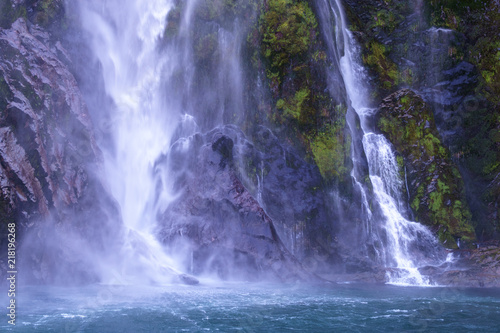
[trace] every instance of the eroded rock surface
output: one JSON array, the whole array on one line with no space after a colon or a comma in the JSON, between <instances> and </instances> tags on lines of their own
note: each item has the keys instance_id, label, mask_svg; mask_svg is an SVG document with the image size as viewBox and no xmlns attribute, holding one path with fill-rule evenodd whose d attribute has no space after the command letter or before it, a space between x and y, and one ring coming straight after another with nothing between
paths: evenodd
<instances>
[{"instance_id":1,"label":"eroded rock surface","mask_svg":"<svg viewBox=\"0 0 500 333\"><path fill-rule=\"evenodd\" d=\"M253 184L248 175L243 175L245 168L239 168L238 164L248 158L255 157L258 152L244 136L240 130L233 126L224 126L213 130L204 135L196 134L186 139L180 139L173 145L171 154L157 165L157 173L167 172L176 175L174 189L181 192L177 198L160 217L160 236L163 242L174 248L181 248L183 243L193 249L192 260L192 270L196 273L214 273L224 278L236 277L248 279L271 278L286 281L315 279L288 250L278 234L275 222L262 207L263 201L258 188L255 198L241 180L246 177L246 184ZM293 218L293 213L283 210L282 218ZM279 170L268 170L268 174L275 172L275 177L279 177ZM296 218L285 222L293 226L296 222ZM297 211L305 204L297 202ZM269 168L268 161L262 159L262 163ZM269 201L272 207L278 203ZM263 135L272 135L269 130ZM287 185L287 181L283 179L283 185ZM251 162L259 161L258 157ZM285 167L284 161L280 167ZM285 172L281 177L287 177ZM274 214L279 214L275 208Z\"/></svg>"},{"instance_id":2,"label":"eroded rock surface","mask_svg":"<svg viewBox=\"0 0 500 333\"><path fill-rule=\"evenodd\" d=\"M97 244L111 233L111 224L104 223L111 215L119 216L116 206L99 179L101 160L101 153L95 141L92 123L75 78L60 60L67 55L61 44L51 42L49 33L19 17L9 29L0 29L0 93L0 173L1 193L0 204L2 225L16 221L19 239L28 229L41 227L41 221L52 221L57 227L52 233L57 235L57 229L68 228ZM53 256L45 255L43 246L42 251L32 255L27 261L33 262L32 273L36 280L51 281L56 273L40 267L56 266L64 251L55 251ZM27 247L42 242L50 243L51 234L40 231Z\"/></svg>"}]
</instances>

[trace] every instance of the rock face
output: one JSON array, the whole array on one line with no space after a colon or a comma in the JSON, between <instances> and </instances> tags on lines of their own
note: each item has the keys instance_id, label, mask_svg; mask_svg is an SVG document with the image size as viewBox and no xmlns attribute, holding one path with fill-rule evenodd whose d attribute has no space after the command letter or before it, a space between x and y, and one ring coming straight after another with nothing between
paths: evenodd
<instances>
[{"instance_id":1,"label":"rock face","mask_svg":"<svg viewBox=\"0 0 500 333\"><path fill-rule=\"evenodd\" d=\"M257 156L260 152L246 139L240 130L233 126L224 126L213 130L204 135L196 134L186 139L180 139L173 145L171 154L164 160L158 163L156 170L176 174L174 188L181 193L160 217L160 239L172 248L181 248L183 243L193 249L191 268L195 273L214 273L224 278L236 277L248 279L271 278L287 281L311 279L313 275L305 271L302 266L284 245L277 231L277 225L283 228L287 227L293 229L303 222L299 220L301 209L305 220L307 213L306 202L302 203L296 202L295 215L289 203L282 212L281 220L273 220L264 210L259 202L269 202L270 212L277 214L276 206L288 198L276 194L280 187L275 187L274 192L258 190L255 198L241 180L249 176L242 174L250 165L239 167L243 161L259 161ZM279 168L273 165L272 151L267 158L261 158L262 164L270 169L266 171L268 178L276 176L276 182L282 180L282 187L291 183L290 175L285 172L280 175ZM269 130L262 128L263 143L269 143L276 139ZM295 161L291 155L288 163L294 163L300 172L300 164L305 162ZM300 183L308 180L296 178L296 190L300 189ZM284 161L278 165L286 169ZM265 171L258 170L251 177ZM251 179L247 178L246 183L253 184ZM315 212L318 217L325 212ZM300 239L306 239L305 235L301 235Z\"/></svg>"},{"instance_id":2,"label":"rock face","mask_svg":"<svg viewBox=\"0 0 500 333\"><path fill-rule=\"evenodd\" d=\"M444 267L426 267L421 270L424 274L429 274L433 282L440 285L463 287L500 287L500 244L496 241L492 241L479 248L463 250L459 250L455 252L456 262L452 265L444 265Z\"/></svg>"},{"instance_id":3,"label":"rock face","mask_svg":"<svg viewBox=\"0 0 500 333\"><path fill-rule=\"evenodd\" d=\"M277 137L267 127L259 126L253 136L253 144L246 142L238 146L238 163L241 174L248 175L244 179L246 185L265 209L267 214L271 217L283 241L289 250L300 259L313 255L319 255L329 257L333 260L331 248L335 231L332 212L328 210L328 203L331 199L327 196L320 172L317 167L304 161L294 150L282 145Z\"/></svg>"},{"instance_id":4,"label":"rock face","mask_svg":"<svg viewBox=\"0 0 500 333\"><path fill-rule=\"evenodd\" d=\"M68 69L59 59L66 57L66 52L60 43L50 43L49 34L19 18L10 29L0 29L0 48L2 52L0 59L0 181L2 189L0 203L2 228L7 222L16 222L19 237L32 227L39 228L42 220L50 220L62 226L71 224L73 230L89 239L95 238L96 244L111 231L104 222L111 214L118 216L115 205L108 195L95 172L99 173L101 154L95 142L92 124L76 81ZM55 276L39 272L42 264L48 266L55 265L62 254L51 257L39 252L30 258L34 263L33 271L37 280L50 281ZM31 239L32 245L51 236L42 233L35 239Z\"/></svg>"},{"instance_id":5,"label":"rock face","mask_svg":"<svg viewBox=\"0 0 500 333\"><path fill-rule=\"evenodd\" d=\"M407 182L409 198L416 220L433 228L445 246L452 248L457 248L457 239L463 242L471 242L475 240L474 230L471 224L471 216L465 198L464 186L459 172L451 159L449 151L442 145L436 127L432 111L420 97L409 89L403 89L385 98L380 106L378 126L393 144L399 154L398 159L403 179L407 175Z\"/></svg>"}]
</instances>

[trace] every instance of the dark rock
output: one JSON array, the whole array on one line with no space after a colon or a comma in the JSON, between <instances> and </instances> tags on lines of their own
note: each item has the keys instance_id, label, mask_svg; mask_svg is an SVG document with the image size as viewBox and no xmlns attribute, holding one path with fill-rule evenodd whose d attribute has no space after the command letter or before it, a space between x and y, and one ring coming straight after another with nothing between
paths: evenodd
<instances>
[{"instance_id":1,"label":"dark rock","mask_svg":"<svg viewBox=\"0 0 500 333\"><path fill-rule=\"evenodd\" d=\"M57 267L64 266L58 261L64 255L64 251L53 251L59 255L52 257L43 254L49 244L61 245L51 237L54 233L42 227L44 221L55 221L54 229L69 228L91 242L92 246L102 246L102 240L117 232L107 222L111 217L120 217L116 205L95 173L101 168L101 153L95 141L92 123L76 81L66 66L59 60L58 55L66 52L59 43L53 44L48 33L38 26L33 26L20 17L9 29L0 29L0 47L2 51L0 59L0 105L1 109L0 124L0 181L2 188L0 207L3 213L1 219L2 224L12 221L16 221L19 240L31 229L38 230L38 236L25 246L45 250L36 252L26 263L32 265L33 279L49 282L57 275ZM48 274L37 274L44 265ZM85 270L75 264L72 269ZM37 247L40 242L46 244Z\"/></svg>"},{"instance_id":2,"label":"dark rock","mask_svg":"<svg viewBox=\"0 0 500 333\"><path fill-rule=\"evenodd\" d=\"M457 238L470 246L475 239L474 230L471 223L471 215L468 208L462 178L451 158L449 151L442 145L435 123L432 111L422 98L412 91L407 89L403 89L389 96L383 100L379 110L379 127L382 131L394 145L400 157L399 164L403 179L406 172L409 197L414 215L416 220L431 227L438 235L443 244L450 248L457 248Z\"/></svg>"},{"instance_id":3,"label":"dark rock","mask_svg":"<svg viewBox=\"0 0 500 333\"><path fill-rule=\"evenodd\" d=\"M199 280L192 276L185 274L181 274L180 273L179 278L184 284L191 285L195 285L199 284Z\"/></svg>"},{"instance_id":4,"label":"dark rock","mask_svg":"<svg viewBox=\"0 0 500 333\"><path fill-rule=\"evenodd\" d=\"M498 242L488 244L483 244L478 248L466 250L459 250L454 253L457 258L456 262L445 268L440 267L433 270L431 277L434 282L441 285L464 287L500 287L500 248Z\"/></svg>"},{"instance_id":5,"label":"dark rock","mask_svg":"<svg viewBox=\"0 0 500 333\"><path fill-rule=\"evenodd\" d=\"M274 222L244 184L242 178L249 177L240 173L246 169L237 165L246 160L251 163L261 160L255 158L260 152L253 147L240 130L233 126L224 126L213 130L204 135L196 134L188 139L188 148L185 141L181 139L172 146L171 153L165 160L157 165L158 172L171 161L170 167L162 171L177 175L174 188L180 192L178 197L160 217L159 235L161 240L173 249L188 246L192 251L192 255L186 259L194 274L211 273L224 278L242 278L252 280L263 278L270 278L285 281L314 279L313 273L307 272L281 241ZM268 139L273 135L269 130L263 133ZM270 206L277 205L280 200L278 197ZM275 174L280 175L280 168L276 166ZM246 183L255 186L248 178ZM299 164L304 162L294 161L289 162ZM285 168L284 160L281 165L281 169ZM286 221L292 226L294 221Z\"/></svg>"},{"instance_id":6,"label":"dark rock","mask_svg":"<svg viewBox=\"0 0 500 333\"><path fill-rule=\"evenodd\" d=\"M332 261L332 244L334 237L334 224L331 211L327 210L329 198L324 187L322 178L317 167L304 161L294 150L282 144L276 136L267 128L259 126L253 136L253 145L246 143L239 146L240 172L248 177L246 182L247 186L259 201L273 221L283 241L289 250L299 258L314 255L327 256Z\"/></svg>"}]
</instances>

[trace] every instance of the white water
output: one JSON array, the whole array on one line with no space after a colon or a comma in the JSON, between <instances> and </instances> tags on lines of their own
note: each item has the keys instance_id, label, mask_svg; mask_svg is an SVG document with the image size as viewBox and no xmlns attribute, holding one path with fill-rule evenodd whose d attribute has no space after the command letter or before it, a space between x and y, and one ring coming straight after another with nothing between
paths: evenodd
<instances>
[{"instance_id":1,"label":"white water","mask_svg":"<svg viewBox=\"0 0 500 333\"><path fill-rule=\"evenodd\" d=\"M156 0L145 2L137 0L124 2L116 0L102 1L94 0L81 3L83 23L92 38L92 47L102 66L106 92L113 100L115 107L112 111L110 133L114 147L104 150L106 175L111 191L120 205L124 228L123 239L115 262L105 265L103 282L119 279L122 282L141 282L146 275L154 282L167 284L181 269L174 259L168 256L154 235L156 216L173 199L169 189L169 175L162 175L160 196L155 197L156 185L153 175L154 162L167 153L176 128L182 131L180 138L199 130L192 116L180 114L200 106L188 100L181 111L182 97L168 95L161 86L170 79L178 69L182 68L184 76L183 94L193 94L193 58L188 44L190 17L195 2L189 1L178 33L185 40L166 52L159 52L158 42L165 28L167 15L174 5L170 1ZM427 246L438 246L436 240L426 228L405 218L405 203L400 197L403 187L390 143L382 136L371 132L367 120L373 111L368 104L369 97L364 69L359 60L359 49L347 27L339 1L335 0L332 9L337 18L337 49L343 78L352 108L360 118L363 135L363 148L368 160L370 177L374 194L384 217L382 226L378 225L371 211L364 185L357 179L362 174L353 169L352 176L356 187L360 190L364 215L364 233L370 237L373 244L383 244L374 248L379 262L389 268L388 279L390 283L425 285L429 283L418 271L418 266L428 260L416 250L417 243L423 243ZM226 111L221 96L231 95L233 112L239 115L242 108L242 85L239 42L245 36L237 31L229 32L219 28L217 41L221 51L221 68L208 91L201 93L202 100L214 106L213 123L220 124ZM259 186L258 199L263 204L260 196L263 178L258 176ZM355 167L359 162L355 158L361 154L352 154Z\"/></svg>"},{"instance_id":2,"label":"white water","mask_svg":"<svg viewBox=\"0 0 500 333\"><path fill-rule=\"evenodd\" d=\"M366 86L367 76L359 58L360 52L351 32L347 28L343 11L339 0L335 0L331 8L336 18L337 23L336 38L339 55L341 70L347 93L351 106L359 117L363 134L363 147L368 161L370 178L375 198L381 209L384 221L377 221L370 216L366 223L382 223L382 234L375 230L381 230L374 225L365 227L377 241L383 240L383 246L378 248L377 254L380 262L388 268L387 278L389 283L404 285L429 285L428 279L420 274L418 267L430 262L425 255L418 253L417 247L419 243L434 247L439 247L437 240L426 227L418 223L410 221L403 216L406 212L406 203L400 198L404 187L398 171L398 166L391 145L382 134L374 134L368 126L367 118L372 115L373 109L370 108L368 91ZM353 172L354 181L362 192L362 197L367 198L363 187L355 177L355 173ZM367 206L368 202L362 202L363 208ZM353 157L353 162L356 168L357 161Z\"/></svg>"},{"instance_id":3,"label":"white water","mask_svg":"<svg viewBox=\"0 0 500 333\"><path fill-rule=\"evenodd\" d=\"M142 1L138 0L92 0L79 2L83 25L91 37L91 48L101 64L106 93L113 101L114 107L110 112L109 136L112 143L100 142L105 158L105 172L111 192L120 206L124 230L120 249L112 249L107 252L116 253L116 257L102 265L103 281L140 282L145 275L154 283L168 283L182 271L193 271L193 254L188 245L166 250L155 236L156 221L177 195L172 190L176 175L154 163L167 158L174 139L181 143L177 148L187 148L190 143L190 136L199 131L210 129L225 122L229 116L234 122L243 112L243 86L240 51L242 42L246 40L245 30L237 25L229 28L211 23L207 32L194 23L194 17L197 6L204 5L197 0L189 0L184 4L175 7L176 2L169 0ZM213 56L213 66L218 66L208 76L197 64L197 48L204 44L199 41L208 36L215 36L217 52ZM170 11L179 11L182 7L177 34L167 39L163 38ZM200 115L197 119L189 114Z\"/></svg>"},{"instance_id":4,"label":"white water","mask_svg":"<svg viewBox=\"0 0 500 333\"><path fill-rule=\"evenodd\" d=\"M123 237L116 261L105 265L103 282L135 283L148 276L148 282L167 283L178 273L175 261L166 255L161 245L153 235L157 206L166 204L170 200L167 188L162 191L161 199L154 203L153 196L155 191L152 170L155 160L167 152L173 132L179 117L176 111L169 108L161 91L161 77L170 64L169 57L161 56L157 50L157 41L162 35L165 28L167 14L173 4L163 0L138 1L97 0L93 1L80 1L83 25L91 36L91 45L101 64L105 83L106 92L112 99L115 105L110 115L111 123L109 127L113 148L104 150L106 179L113 195L120 205L124 228Z\"/></svg>"}]
</instances>

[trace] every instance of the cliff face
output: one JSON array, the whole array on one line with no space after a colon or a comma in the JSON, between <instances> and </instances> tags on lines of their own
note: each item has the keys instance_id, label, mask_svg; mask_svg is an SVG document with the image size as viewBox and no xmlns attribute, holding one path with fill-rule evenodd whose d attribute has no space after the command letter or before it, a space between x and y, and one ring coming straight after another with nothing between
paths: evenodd
<instances>
[{"instance_id":1,"label":"cliff face","mask_svg":"<svg viewBox=\"0 0 500 333\"><path fill-rule=\"evenodd\" d=\"M321 188L321 177L316 167L303 161L292 149L281 146L270 130L260 127L259 138L252 144L236 126L227 125L215 129L205 134L198 133L188 138L182 138L174 143L169 154L158 161L155 168L159 183L167 175L175 175L174 191L180 194L159 218L159 237L176 255L183 256L196 274L204 273L217 274L223 278L235 277L256 280L268 277L284 281L307 280L314 278L311 272L306 272L298 259L317 254L325 259L325 263L335 261L337 255L330 250L332 230L328 211L325 204L326 194ZM184 252L186 248L192 249L192 254Z\"/></svg>"},{"instance_id":2,"label":"cliff face","mask_svg":"<svg viewBox=\"0 0 500 333\"><path fill-rule=\"evenodd\" d=\"M7 29L0 29L0 44L2 52L0 59L0 110L0 178L2 193L0 204L2 228L9 222L16 222L20 239L29 229L42 227L44 221L50 220L64 228L68 227L87 238L97 237L96 244L108 231L105 223L111 214L118 214L112 199L107 194L100 180L101 153L95 142L93 125L75 79L67 67L60 59L69 62L68 55L60 42L53 42L45 30L28 22L23 18L19 18ZM57 264L57 258L49 258L42 253L34 254L30 260L50 266ZM37 278L50 281L54 276L41 274ZM39 237L50 237L42 232Z\"/></svg>"},{"instance_id":3,"label":"cliff face","mask_svg":"<svg viewBox=\"0 0 500 333\"><path fill-rule=\"evenodd\" d=\"M161 48L182 47L190 50L190 64L184 58L173 79L164 88L182 95L180 106L199 119L203 133L190 152L193 163L182 166L191 171L178 179L178 188L185 190L177 203L160 217L160 234L166 244L175 241L187 229L187 237L197 245L195 258L199 267L210 261L209 256L229 250L237 262L253 263L256 272L264 266L276 275L286 274L291 278L303 274L294 259L321 258L322 264L365 260L352 255L351 243L363 222L359 211L361 196L351 179L353 144L361 145L359 138L350 138L360 127L356 118L348 129L349 105L336 53L329 50L335 18L327 15L327 2L298 0L234 2L217 0L200 2L191 8L178 1L168 15ZM398 154L401 177L405 177L413 219L429 226L447 248L469 247L500 238L500 77L499 38L500 10L497 0L466 1L457 6L453 1L347 0L343 1L351 29L361 47L361 57L368 72L373 106L377 106L376 127L390 140ZM119 231L112 219L119 219L119 211L101 180L101 155L82 91L96 89L70 71L85 68L76 52L67 52L59 39L69 23L62 1L0 0L0 33L0 218L2 233L6 224L15 220L21 232L40 227L38 221L51 219L59 229L69 228L97 246ZM50 281L54 278L46 267L54 267L60 257L52 249L47 248L29 260L35 279ZM245 132L228 127L220 130L227 139L220 147L211 129L220 124L233 123ZM227 211L234 223L229 230L217 221L216 211ZM345 248L338 254L338 228L349 228L341 242ZM473 265L481 266L479 251L467 254ZM186 33L184 16L190 14L193 22ZM238 44L224 50L226 40L235 40ZM214 270L231 264L220 262L207 269ZM282 259L287 262L288 269L275 266ZM71 270L85 263L73 260ZM45 231L36 236L37 241L48 236ZM210 189L209 182L219 183L220 187ZM242 65L228 61L237 56ZM95 279L80 272L83 280ZM244 88L238 87L226 84L234 81ZM371 264L362 262L354 270ZM242 74L235 81L233 71ZM88 103L101 104L89 98ZM362 185L370 188L368 179Z\"/></svg>"},{"instance_id":4,"label":"cliff face","mask_svg":"<svg viewBox=\"0 0 500 333\"><path fill-rule=\"evenodd\" d=\"M471 222L471 215L468 209L463 181L459 172L452 160L449 152L440 141L433 114L430 108L417 94L410 90L402 89L386 97L383 101L378 112L379 119L378 124L380 129L394 145L397 152L401 178L406 180L408 198L416 220L431 227L437 234L444 245L450 248L457 248L457 240L469 243L475 240L475 235Z\"/></svg>"},{"instance_id":5,"label":"cliff face","mask_svg":"<svg viewBox=\"0 0 500 333\"><path fill-rule=\"evenodd\" d=\"M448 1L346 1L346 6L351 25L363 49L363 60L371 74L371 84L375 91L373 98L376 104L382 102L381 109L383 113L380 129L386 133L399 152L410 151L413 147L396 136L396 127L401 124L407 131L409 123L430 117L434 119L437 130L425 129L428 133L432 132L434 144L450 151L446 165L460 173L443 182L441 188L452 188L456 179L466 194L461 200L460 209L464 211L463 228L473 240L469 229L473 228L480 242L498 238L499 223L498 206L499 143L498 139L500 110L498 98L498 70L500 63L497 52L498 36L494 33L500 23L498 3L494 1L466 1L459 4ZM407 93L388 96L402 88L409 88L423 100L427 112L411 120L412 112L407 113L408 119L402 119L403 114L387 118L390 108L395 106L397 110L409 110L399 99L404 97ZM439 187L421 181L421 193L440 195ZM416 201L411 205L415 215L421 217L420 205ZM428 176L425 168L418 173L422 179ZM429 157L439 159L439 151ZM414 168L406 162L407 154L404 161L407 168ZM434 126L431 120L427 128ZM452 243L449 238L446 247ZM443 241L448 237L440 236ZM456 233L455 239L461 237Z\"/></svg>"}]
</instances>

